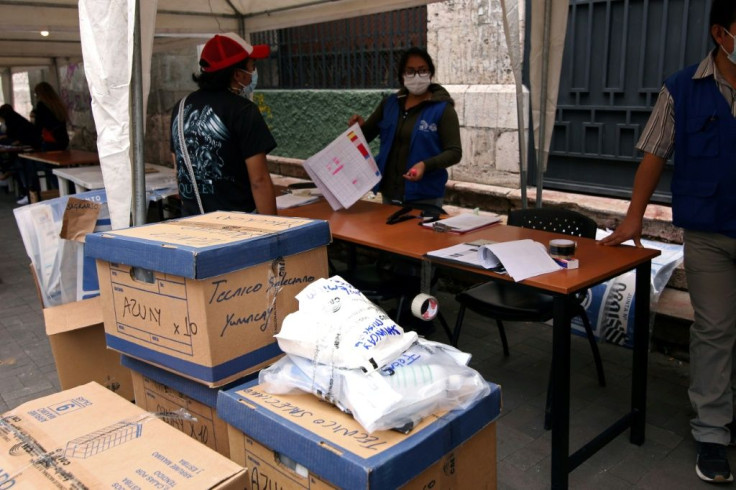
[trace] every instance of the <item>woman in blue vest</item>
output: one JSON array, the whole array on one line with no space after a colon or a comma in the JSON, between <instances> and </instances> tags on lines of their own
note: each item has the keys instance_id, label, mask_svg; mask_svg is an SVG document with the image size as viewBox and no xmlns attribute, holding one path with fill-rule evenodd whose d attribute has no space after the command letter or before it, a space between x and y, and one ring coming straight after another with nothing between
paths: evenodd
<instances>
[{"instance_id":1,"label":"woman in blue vest","mask_svg":"<svg viewBox=\"0 0 736 490\"><path fill-rule=\"evenodd\" d=\"M673 223L684 229L684 264L695 320L690 329L690 384L688 394L697 415L690 421L697 452L695 469L698 477L709 482L733 482L726 446L736 444L736 294L736 140L736 2L732 0L712 0L709 29L715 47L699 64L683 69L666 80L637 147L645 153L635 177L631 202L626 216L614 233L601 242L605 245L616 245L631 238L639 247L644 212L668 159L674 151L674 166L671 186Z\"/></svg>"},{"instance_id":2,"label":"woman in blue vest","mask_svg":"<svg viewBox=\"0 0 736 490\"><path fill-rule=\"evenodd\" d=\"M432 82L435 72L435 65L425 49L413 47L403 53L399 65L399 79L401 86L398 92L385 98L366 121L359 115L351 116L349 126L358 122L368 142L380 135L380 149L376 160L382 175L382 180L374 191L381 191L385 203L395 202L442 205L448 174L446 169L460 161L462 153L458 118L454 108L454 103L448 92L440 85Z\"/></svg>"}]
</instances>

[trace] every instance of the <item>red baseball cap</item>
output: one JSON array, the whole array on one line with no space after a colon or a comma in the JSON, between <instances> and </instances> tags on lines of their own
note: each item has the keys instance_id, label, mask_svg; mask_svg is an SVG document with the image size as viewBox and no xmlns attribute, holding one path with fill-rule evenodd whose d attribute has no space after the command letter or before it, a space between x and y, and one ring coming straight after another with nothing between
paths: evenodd
<instances>
[{"instance_id":1,"label":"red baseball cap","mask_svg":"<svg viewBox=\"0 0 736 490\"><path fill-rule=\"evenodd\" d=\"M205 44L200 57L200 62L201 70L205 72L214 72L226 68L235 64L248 58L260 59L268 57L270 52L269 45L264 44L253 46L234 33L225 33L216 35Z\"/></svg>"}]
</instances>

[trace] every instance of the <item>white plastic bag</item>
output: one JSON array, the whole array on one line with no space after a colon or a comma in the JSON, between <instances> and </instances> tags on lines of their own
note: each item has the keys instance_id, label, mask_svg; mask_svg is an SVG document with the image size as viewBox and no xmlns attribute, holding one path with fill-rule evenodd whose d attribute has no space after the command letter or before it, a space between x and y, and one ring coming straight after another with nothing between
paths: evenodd
<instances>
[{"instance_id":1,"label":"white plastic bag","mask_svg":"<svg viewBox=\"0 0 736 490\"><path fill-rule=\"evenodd\" d=\"M84 257L84 243L61 239L59 235L62 227L64 213L70 197L92 201L101 205L94 232L111 230L105 190L101 189L43 201L14 209L15 218L27 253L35 271L44 307L54 306L99 295L99 288L94 258Z\"/></svg>"},{"instance_id":2,"label":"white plastic bag","mask_svg":"<svg viewBox=\"0 0 736 490\"><path fill-rule=\"evenodd\" d=\"M302 290L296 297L299 302L299 310L285 317L280 331L276 336L279 346L284 352L309 359L313 362L349 369L361 369L368 373L382 367L408 349L418 338L416 332L405 332L380 308L371 302L358 290L337 275L327 279L319 279Z\"/></svg>"},{"instance_id":3,"label":"white plastic bag","mask_svg":"<svg viewBox=\"0 0 736 490\"><path fill-rule=\"evenodd\" d=\"M279 394L311 392L350 414L369 432L392 429L409 431L425 417L435 412L466 408L476 400L488 394L490 390L487 384L479 373L466 365L470 356L450 346L420 339L414 345L381 370L365 373L359 369L345 369L313 362L303 357L288 355L259 374L259 382L268 393Z\"/></svg>"},{"instance_id":4,"label":"white plastic bag","mask_svg":"<svg viewBox=\"0 0 736 490\"><path fill-rule=\"evenodd\" d=\"M636 272L632 270L590 288L583 303L593 328L594 336L612 343L633 348L636 282ZM651 265L650 290L650 313L649 331L651 336L654 317L660 296L675 269L683 260L683 245L658 242L641 239L643 247L660 250L661 254L653 259ZM572 329L581 335L586 334L579 316L572 320ZM595 239L600 240L612 232L599 229ZM624 243L633 246L633 240Z\"/></svg>"}]
</instances>

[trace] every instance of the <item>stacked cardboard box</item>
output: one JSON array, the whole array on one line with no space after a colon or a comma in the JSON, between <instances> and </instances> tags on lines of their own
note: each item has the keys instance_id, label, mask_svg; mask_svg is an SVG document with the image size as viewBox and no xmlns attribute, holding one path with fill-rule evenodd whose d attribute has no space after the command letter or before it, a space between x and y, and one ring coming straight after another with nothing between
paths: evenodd
<instances>
[{"instance_id":1,"label":"stacked cardboard box","mask_svg":"<svg viewBox=\"0 0 736 490\"><path fill-rule=\"evenodd\" d=\"M496 420L501 408L501 394L499 385L490 384L491 393L464 410L451 411L426 418L407 435L394 431L379 431L369 434L350 416L310 394L298 395L271 395L254 381L218 393L218 414L229 424L230 458L248 469L251 488L310 489L342 488L365 489L408 488L414 489L447 488L496 489Z\"/></svg>"},{"instance_id":2,"label":"stacked cardboard box","mask_svg":"<svg viewBox=\"0 0 736 490\"><path fill-rule=\"evenodd\" d=\"M78 489L89 488L138 489L244 489L247 484L244 468L180 433L162 421L96 383L88 384L28 402L3 415L0 419L0 489L18 488L39 489L43 488Z\"/></svg>"},{"instance_id":3,"label":"stacked cardboard box","mask_svg":"<svg viewBox=\"0 0 736 490\"><path fill-rule=\"evenodd\" d=\"M106 346L95 261L84 257L84 237L88 232L110 230L110 222L104 189L46 201L14 210L22 238L31 262L30 272L35 282L56 366L61 388L68 389L94 380L129 400L134 399L130 371L120 365L120 354L107 350Z\"/></svg>"},{"instance_id":4,"label":"stacked cardboard box","mask_svg":"<svg viewBox=\"0 0 736 490\"><path fill-rule=\"evenodd\" d=\"M43 309L45 324L56 366L61 388L65 390L94 381L106 387L127 400L133 400L133 385L129 369L121 365L121 354L106 348L102 311L99 297L98 297Z\"/></svg>"},{"instance_id":5,"label":"stacked cardboard box","mask_svg":"<svg viewBox=\"0 0 736 490\"><path fill-rule=\"evenodd\" d=\"M88 236L87 254L98 259L101 300L108 346L123 354L123 365L132 372L136 404L149 411L170 413L182 409L194 418L169 417L170 424L226 456L230 453L226 425L217 415L215 406L219 387L234 380L243 382L282 354L273 337L285 316L297 308L295 296L304 286L328 274L326 245L331 239L327 222L226 212L218 212L199 216Z\"/></svg>"},{"instance_id":6,"label":"stacked cardboard box","mask_svg":"<svg viewBox=\"0 0 736 490\"><path fill-rule=\"evenodd\" d=\"M178 413L182 410L192 418L172 417L164 419L171 425L228 458L230 454L227 425L218 415L216 411L217 394L221 388L211 388L149 364L127 356L122 356L122 365L129 369L131 373L136 404L147 411L154 413ZM242 382L254 379L257 373L243 378ZM227 389L233 385L226 385L223 389Z\"/></svg>"},{"instance_id":7,"label":"stacked cardboard box","mask_svg":"<svg viewBox=\"0 0 736 490\"><path fill-rule=\"evenodd\" d=\"M111 348L209 386L218 387L257 371L282 355L273 335L278 332L284 316L298 308L295 295L311 282L328 274L326 246L331 239L328 224L323 221L228 212L215 212L188 218L87 236L86 253L97 260L107 344Z\"/></svg>"}]
</instances>

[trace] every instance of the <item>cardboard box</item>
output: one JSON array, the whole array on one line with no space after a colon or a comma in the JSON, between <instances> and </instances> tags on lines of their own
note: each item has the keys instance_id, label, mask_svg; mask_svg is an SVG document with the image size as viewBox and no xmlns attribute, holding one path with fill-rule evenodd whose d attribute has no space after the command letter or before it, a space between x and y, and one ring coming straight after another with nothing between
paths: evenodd
<instances>
[{"instance_id":1,"label":"cardboard box","mask_svg":"<svg viewBox=\"0 0 736 490\"><path fill-rule=\"evenodd\" d=\"M108 346L123 353L156 365L212 387L220 386L263 368L282 354L273 336L279 331L283 317L299 308L295 295L311 282L328 275L326 247L330 240L329 224L324 221L228 212L216 212L187 218L122 230L87 235L86 253L98 259L98 272ZM145 269L145 278L134 278L133 267Z\"/></svg>"},{"instance_id":2,"label":"cardboard box","mask_svg":"<svg viewBox=\"0 0 736 490\"><path fill-rule=\"evenodd\" d=\"M18 207L13 210L26 252L31 260L40 298L44 307L49 307L98 296L99 288L95 260L84 256L84 237L86 233L94 231L98 232L109 231L111 227L106 195L104 188L92 191L64 196L34 204Z\"/></svg>"},{"instance_id":3,"label":"cardboard box","mask_svg":"<svg viewBox=\"0 0 736 490\"><path fill-rule=\"evenodd\" d=\"M100 297L88 299L43 309L46 330L52 350L61 387L65 390L94 381L104 386L127 400L133 400L133 387L130 370L121 365L121 355L117 352L108 349L106 345Z\"/></svg>"},{"instance_id":4,"label":"cardboard box","mask_svg":"<svg viewBox=\"0 0 736 490\"><path fill-rule=\"evenodd\" d=\"M136 405L150 412L174 412L183 409L197 420L165 419L170 425L211 448L226 457L230 454L227 425L216 413L217 388L210 388L193 381L127 356L122 356L122 365L131 370ZM254 379L258 374L254 374L235 382L237 384Z\"/></svg>"},{"instance_id":5,"label":"cardboard box","mask_svg":"<svg viewBox=\"0 0 736 490\"><path fill-rule=\"evenodd\" d=\"M495 420L500 412L501 400L500 387L491 383L492 393L464 411L453 411L425 419L408 435L392 431L379 431L369 434L350 416L310 394L298 395L270 395L254 382L219 392L218 414L229 424L230 456L232 460L248 468L251 488L310 489L335 488L368 489L410 488L414 489L447 488L496 489L496 455Z\"/></svg>"},{"instance_id":6,"label":"cardboard box","mask_svg":"<svg viewBox=\"0 0 736 490\"><path fill-rule=\"evenodd\" d=\"M162 421L96 383L86 385L28 402L5 414L0 421L0 483L2 488L112 489L242 489L246 484L244 468L191 439Z\"/></svg>"}]
</instances>

